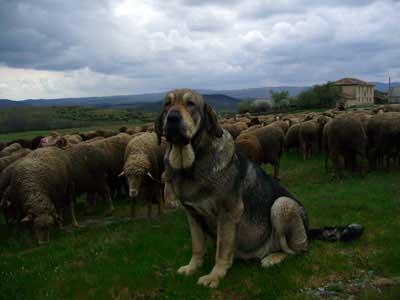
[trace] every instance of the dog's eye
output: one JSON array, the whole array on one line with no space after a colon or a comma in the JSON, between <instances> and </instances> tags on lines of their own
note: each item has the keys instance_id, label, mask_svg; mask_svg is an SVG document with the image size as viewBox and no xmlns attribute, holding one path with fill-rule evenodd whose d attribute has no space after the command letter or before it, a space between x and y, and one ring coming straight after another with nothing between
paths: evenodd
<instances>
[{"instance_id":1,"label":"dog's eye","mask_svg":"<svg viewBox=\"0 0 400 300\"><path fill-rule=\"evenodd\" d=\"M189 100L188 102L187 100L187 106L191 107L195 106L195 103L193 101Z\"/></svg>"}]
</instances>

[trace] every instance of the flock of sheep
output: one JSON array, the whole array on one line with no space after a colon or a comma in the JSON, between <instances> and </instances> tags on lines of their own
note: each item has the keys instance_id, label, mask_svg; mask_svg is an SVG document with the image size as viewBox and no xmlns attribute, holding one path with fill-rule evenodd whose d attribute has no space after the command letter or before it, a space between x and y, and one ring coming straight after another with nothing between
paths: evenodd
<instances>
[{"instance_id":1,"label":"flock of sheep","mask_svg":"<svg viewBox=\"0 0 400 300\"><path fill-rule=\"evenodd\" d=\"M113 196L124 188L131 201L131 215L135 215L135 202L139 194L148 206L148 215L151 216L152 203L157 203L160 215L163 202L170 202L173 198L164 186L163 182L165 141L158 145L153 124L140 127L130 128L122 127L118 132L111 130L99 130L70 135L53 134L46 137L37 137L31 140L18 140L8 143L0 143L0 205L7 223L29 223L39 244L49 241L49 226L56 225L61 227L69 220L73 226L79 226L75 213L75 204L77 196L86 194L86 207L91 210L99 199L107 201L109 215L114 211ZM249 115L219 119L220 123L234 138L238 151L259 163L271 163L274 167L274 177L279 178L280 159L284 151L299 150L305 159L323 150L326 155L325 166L331 158L336 176L342 177L344 169L361 173L363 160L368 159L371 169L399 163L400 153L400 107L392 105L370 109L361 109L348 112L333 110L317 113L304 113L281 115L269 115L253 117Z\"/></svg>"}]
</instances>

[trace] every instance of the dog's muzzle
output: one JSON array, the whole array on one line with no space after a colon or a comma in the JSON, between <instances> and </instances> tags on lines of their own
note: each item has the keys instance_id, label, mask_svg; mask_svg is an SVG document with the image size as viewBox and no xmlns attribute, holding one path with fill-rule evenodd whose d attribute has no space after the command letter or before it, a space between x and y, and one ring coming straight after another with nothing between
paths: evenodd
<instances>
[{"instance_id":1,"label":"dog's muzzle","mask_svg":"<svg viewBox=\"0 0 400 300\"><path fill-rule=\"evenodd\" d=\"M165 131L166 137L168 142L175 144L180 144L185 145L189 143L190 139L186 137L185 133L185 129L183 119L181 113L178 111L172 111L168 114L165 127Z\"/></svg>"}]
</instances>

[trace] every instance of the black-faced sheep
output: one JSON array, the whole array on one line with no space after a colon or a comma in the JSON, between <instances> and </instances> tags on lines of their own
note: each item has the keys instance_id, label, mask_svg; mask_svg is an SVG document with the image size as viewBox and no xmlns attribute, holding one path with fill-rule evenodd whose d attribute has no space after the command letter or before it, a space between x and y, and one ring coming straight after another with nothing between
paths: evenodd
<instances>
[{"instance_id":1,"label":"black-faced sheep","mask_svg":"<svg viewBox=\"0 0 400 300\"><path fill-rule=\"evenodd\" d=\"M164 171L164 166L163 159L166 145L163 141L159 147L156 133L143 133L131 139L125 151L125 161L123 171L119 176L125 176L129 187L129 196L131 200L131 214L133 219L135 212L135 204L138 194L147 204L148 209L147 211L148 217L151 217L152 202L158 203L158 213L161 214L162 204L162 196L163 190L162 179L162 175Z\"/></svg>"}]
</instances>

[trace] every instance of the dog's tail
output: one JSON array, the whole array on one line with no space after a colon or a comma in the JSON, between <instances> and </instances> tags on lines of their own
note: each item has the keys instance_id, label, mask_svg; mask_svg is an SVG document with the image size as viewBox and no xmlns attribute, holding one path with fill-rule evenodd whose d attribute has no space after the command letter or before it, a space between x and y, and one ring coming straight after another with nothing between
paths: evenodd
<instances>
[{"instance_id":1,"label":"dog's tail","mask_svg":"<svg viewBox=\"0 0 400 300\"><path fill-rule=\"evenodd\" d=\"M351 224L346 226L326 227L314 229L308 229L309 240L317 240L333 242L339 241L342 242L350 242L359 239L362 234L364 230L363 226L359 224Z\"/></svg>"}]
</instances>

